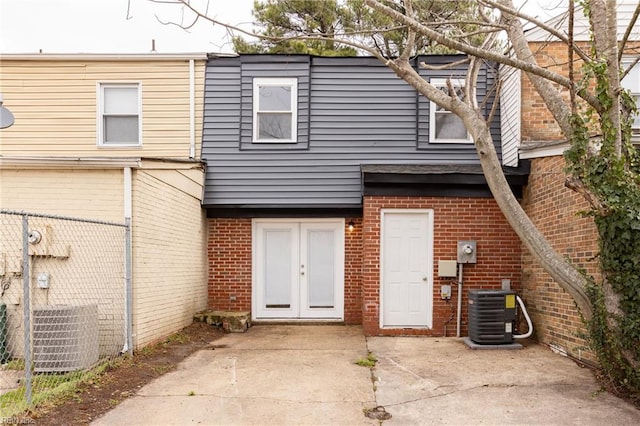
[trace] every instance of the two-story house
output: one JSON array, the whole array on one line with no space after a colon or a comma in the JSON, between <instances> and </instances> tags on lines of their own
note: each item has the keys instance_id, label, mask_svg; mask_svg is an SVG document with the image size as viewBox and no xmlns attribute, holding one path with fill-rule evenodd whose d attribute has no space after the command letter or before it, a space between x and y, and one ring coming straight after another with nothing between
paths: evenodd
<instances>
[{"instance_id":1,"label":"two-story house","mask_svg":"<svg viewBox=\"0 0 640 426\"><path fill-rule=\"evenodd\" d=\"M131 219L132 277L132 338L134 347L138 348L178 330L191 322L193 313L206 307L206 222L201 206L205 165L200 161L205 54L152 54L134 55L82 54L4 54L0 56L0 92L15 117L15 125L0 131L0 203L2 209L61 215L122 223ZM69 303L62 291L72 291L55 271L48 270L52 278L46 303ZM0 301L21 312L21 291L9 302L4 291ZM83 292L96 293L101 283L84 283ZM58 262L60 268L69 266L78 248L71 246L70 261ZM113 306L119 316L126 306ZM10 290L21 288L18 281Z\"/></svg>"},{"instance_id":2,"label":"two-story house","mask_svg":"<svg viewBox=\"0 0 640 426\"><path fill-rule=\"evenodd\" d=\"M476 243L477 262L465 265L462 277L463 301L461 332L466 333L466 295L470 288L519 288L521 247L517 237L497 207L486 184L472 141L459 118L429 102L379 61L368 57L332 58L301 55L241 55L237 57L210 57L206 69L204 108L203 155L208 165L203 203L208 217L209 307L213 309L251 311L253 321L341 321L363 325L366 334L396 334L455 335L459 273L455 266L459 240ZM462 59L458 56L423 56L415 59L415 68L432 83L445 86L447 78L460 88L464 84L465 68L422 68L418 64L443 65ZM486 64L478 83L478 93L488 118L496 98L497 68ZM497 151L516 153L513 137L503 139L499 111L491 120ZM520 197L526 178L526 170L504 167L515 194Z\"/></svg>"}]
</instances>

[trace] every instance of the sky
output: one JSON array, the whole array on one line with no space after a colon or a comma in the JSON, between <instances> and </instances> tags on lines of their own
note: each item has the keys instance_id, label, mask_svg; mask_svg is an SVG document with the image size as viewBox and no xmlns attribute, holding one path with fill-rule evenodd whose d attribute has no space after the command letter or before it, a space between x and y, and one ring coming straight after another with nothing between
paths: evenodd
<instances>
[{"instance_id":1,"label":"sky","mask_svg":"<svg viewBox=\"0 0 640 426\"><path fill-rule=\"evenodd\" d=\"M146 0L0 0L0 53L104 53L146 53L152 51L152 40L155 40L155 50L160 53L190 53L195 52L232 53L232 45L226 29L204 21L199 22L188 31L173 25L164 25L160 22L180 23L182 18L181 7L174 5ZM223 22L251 29L253 0L191 0L202 5L209 4L210 15ZM535 15L556 15L556 6L565 0L520 0L519 3L526 3L528 13ZM190 24L192 20L186 19L184 24Z\"/></svg>"}]
</instances>

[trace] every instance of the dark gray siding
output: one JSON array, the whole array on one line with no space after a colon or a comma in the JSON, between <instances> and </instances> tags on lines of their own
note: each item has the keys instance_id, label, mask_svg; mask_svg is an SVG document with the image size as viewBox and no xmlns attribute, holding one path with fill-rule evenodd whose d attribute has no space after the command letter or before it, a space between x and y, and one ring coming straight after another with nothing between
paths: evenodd
<instances>
[{"instance_id":1,"label":"dark gray siding","mask_svg":"<svg viewBox=\"0 0 640 426\"><path fill-rule=\"evenodd\" d=\"M356 207L361 205L361 164L478 164L473 144L428 144L428 101L419 98L414 90L386 67L373 58L326 58L299 56L246 55L238 58L216 58L209 61L206 74L203 144L203 156L208 163L204 206L267 207ZM298 143L291 146L251 144L252 77L298 77L300 101L298 108ZM483 96L488 84L495 83L484 78L478 96ZM496 146L500 148L499 129L496 125Z\"/></svg>"}]
</instances>

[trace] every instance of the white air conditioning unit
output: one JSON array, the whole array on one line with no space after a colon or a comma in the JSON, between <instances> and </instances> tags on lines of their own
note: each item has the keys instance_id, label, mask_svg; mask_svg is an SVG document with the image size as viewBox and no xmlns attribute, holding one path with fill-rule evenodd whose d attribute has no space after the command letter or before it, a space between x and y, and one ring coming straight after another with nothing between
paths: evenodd
<instances>
[{"instance_id":1,"label":"white air conditioning unit","mask_svg":"<svg viewBox=\"0 0 640 426\"><path fill-rule=\"evenodd\" d=\"M75 306L67 305L59 305L40 307L33 309L33 355L35 372L65 372L76 371L91 368L97 363L99 356L98 309L96 304Z\"/></svg>"}]
</instances>

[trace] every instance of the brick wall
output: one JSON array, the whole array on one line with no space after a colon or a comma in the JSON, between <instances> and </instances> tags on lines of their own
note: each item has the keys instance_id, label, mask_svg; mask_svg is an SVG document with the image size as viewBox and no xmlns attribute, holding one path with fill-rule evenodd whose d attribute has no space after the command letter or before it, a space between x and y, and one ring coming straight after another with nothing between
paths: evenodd
<instances>
[{"instance_id":1,"label":"brick wall","mask_svg":"<svg viewBox=\"0 0 640 426\"><path fill-rule=\"evenodd\" d=\"M441 197L399 197L373 196L366 197L364 202L363 245L364 249L362 273L363 279L363 329L367 335L399 335L416 334L442 336L444 332L444 326L452 311L452 306L439 298L440 285L452 283L450 278L440 280L437 276L438 260L457 260L457 240L477 240L477 264L467 264L464 268L462 331L463 336L467 334L467 293L469 289L501 289L501 279L510 279L512 288L516 290L520 289L520 266L521 250L519 240L500 211L494 200L489 198ZM379 329L380 251L380 211L384 208L421 209L434 209L434 283L433 328L429 330ZM455 335L456 321L455 316L447 327L447 336ZM457 285L452 285L452 297L451 302L455 311L457 296Z\"/></svg>"},{"instance_id":2,"label":"brick wall","mask_svg":"<svg viewBox=\"0 0 640 426\"><path fill-rule=\"evenodd\" d=\"M206 218L199 198L193 196L189 190L195 183L188 176L191 171L139 169L133 173L133 204L132 233L133 255L133 320L135 348L143 347L185 327L193 321L193 314L206 308L207 276L207 265L204 250L206 242ZM202 195L203 170L195 170L199 189L192 192Z\"/></svg>"},{"instance_id":3,"label":"brick wall","mask_svg":"<svg viewBox=\"0 0 640 426\"><path fill-rule=\"evenodd\" d=\"M564 187L565 176L563 172L564 161L561 156L537 158L532 161L531 172L522 204L529 216L558 252L591 274L597 274L597 263L594 259L598 252L595 226L590 218L584 218L577 215L579 211L587 209L586 202L574 192ZM585 330L572 298L555 283L528 251L524 248L522 260L523 273L522 280L524 298L535 327L535 335L538 340L563 350L577 358L590 360L594 357L583 349L584 341L577 335Z\"/></svg>"},{"instance_id":4,"label":"brick wall","mask_svg":"<svg viewBox=\"0 0 640 426\"><path fill-rule=\"evenodd\" d=\"M564 187L563 160L561 156L536 158L532 160L532 170L523 205L533 221L559 252L591 274L597 274L596 262L592 258L597 255L597 235L592 220L576 216L577 211L586 209L586 204L582 198ZM583 350L584 341L577 336L583 332L583 325L572 300L542 269L529 253L523 250L523 292L533 313L536 330L535 336L540 341L557 347L578 358L593 360L592 354ZM522 83L522 139L529 141L560 141L564 140L555 121L524 72ZM567 50L563 43L530 43L540 65L567 76L569 72ZM626 45L628 54L636 54L640 43L632 42ZM588 52L588 46L580 42L579 47ZM580 64L578 60L575 68L578 79ZM565 89L564 95L568 100L568 93Z\"/></svg>"},{"instance_id":5,"label":"brick wall","mask_svg":"<svg viewBox=\"0 0 640 426\"><path fill-rule=\"evenodd\" d=\"M522 138L526 141L558 141L565 140L555 120L530 81L526 73L522 73L522 81L521 112L522 116L521 129ZM564 76L569 77L569 67L567 47L564 43L531 42L530 47L535 56L539 66ZM626 46L626 53L635 56L640 46L640 42L630 41ZM574 54L574 66L575 80L579 81L582 77L580 70L582 63ZM580 42L576 45L587 53L591 50L589 44ZM567 89L561 89L562 93L567 105L569 105L569 93Z\"/></svg>"},{"instance_id":6,"label":"brick wall","mask_svg":"<svg viewBox=\"0 0 640 426\"><path fill-rule=\"evenodd\" d=\"M0 169L0 205L5 209L22 210L32 212L54 214L119 222L123 222L123 169L112 169L108 170L98 169L42 169L25 167L20 169Z\"/></svg>"},{"instance_id":7,"label":"brick wall","mask_svg":"<svg viewBox=\"0 0 640 426\"><path fill-rule=\"evenodd\" d=\"M345 293L344 308L345 322L349 324L362 324L362 267L363 259L362 218L347 218L345 222L347 227L345 231ZM354 224L353 232L348 230L348 224L352 220Z\"/></svg>"},{"instance_id":8,"label":"brick wall","mask_svg":"<svg viewBox=\"0 0 640 426\"><path fill-rule=\"evenodd\" d=\"M251 311L252 261L252 224L251 219L224 219L208 219L208 245L207 249L209 269L208 280L208 309L235 311Z\"/></svg>"},{"instance_id":9,"label":"brick wall","mask_svg":"<svg viewBox=\"0 0 640 426\"><path fill-rule=\"evenodd\" d=\"M209 269L208 292L208 307L211 309L237 311L250 311L252 307L251 299L252 281L252 220L244 219L208 219L208 249ZM354 231L345 230L344 321L349 324L358 324L362 323L361 306L362 224L362 218L345 218L345 224L347 228L350 221L354 222ZM231 300L234 295L235 301Z\"/></svg>"}]
</instances>

